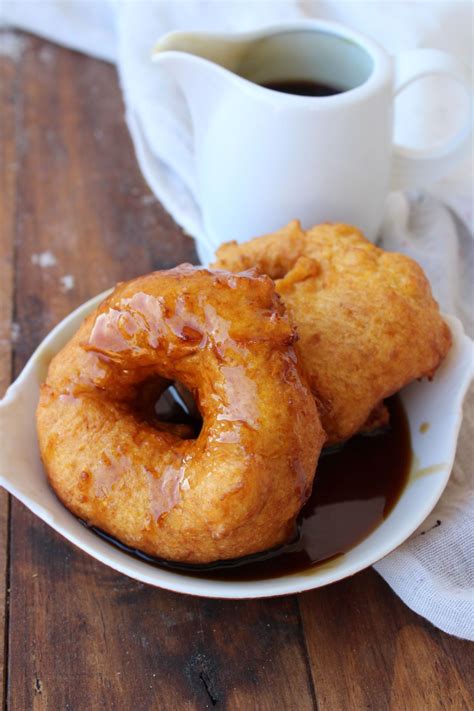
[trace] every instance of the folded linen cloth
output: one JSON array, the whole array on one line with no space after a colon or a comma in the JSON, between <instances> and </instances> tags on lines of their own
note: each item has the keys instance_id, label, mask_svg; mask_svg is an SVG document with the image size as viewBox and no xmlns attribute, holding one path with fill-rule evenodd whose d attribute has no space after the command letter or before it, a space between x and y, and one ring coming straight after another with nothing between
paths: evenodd
<instances>
[{"instance_id":1,"label":"folded linen cloth","mask_svg":"<svg viewBox=\"0 0 474 711\"><path fill-rule=\"evenodd\" d=\"M372 36L391 53L425 45L450 51L468 64L471 54L472 4L451 2L427 3L308 2L293 0L267 2L190 0L151 0L140 2L113 0L5 0L0 7L0 24L27 30L117 65L126 107L126 116L140 167L153 192L180 225L196 239L199 254L207 256L211 250L202 225L193 183L191 133L182 96L163 70L150 62L150 49L162 34L178 29L197 30L246 31L280 21L305 17L318 17L339 21ZM403 545L374 566L406 604L446 632L474 640L474 576L472 563L474 498L472 476L474 421L474 389L465 404L465 417L453 474L443 497L424 525ZM420 262L430 278L435 296L444 311L460 316L469 335L473 334L474 243L468 229L472 229L472 165L468 157L455 173L430 188L430 194L419 192L391 194L379 240L385 248L408 253ZM457 88L429 79L408 88L397 102L395 129L396 139L407 145L432 145L456 127L465 106ZM0 53L9 53L8 32L0 36ZM432 528L439 519L444 525Z\"/></svg>"}]
</instances>

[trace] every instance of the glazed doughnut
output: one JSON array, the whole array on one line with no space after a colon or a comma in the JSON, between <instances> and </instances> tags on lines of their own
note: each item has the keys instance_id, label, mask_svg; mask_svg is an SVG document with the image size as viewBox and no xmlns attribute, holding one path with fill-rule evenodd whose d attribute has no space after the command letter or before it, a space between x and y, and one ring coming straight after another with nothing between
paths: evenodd
<instances>
[{"instance_id":1,"label":"glazed doughnut","mask_svg":"<svg viewBox=\"0 0 474 711\"><path fill-rule=\"evenodd\" d=\"M310 493L318 457L324 438L315 403L298 364L294 348L295 334L270 278L253 273L231 274L183 265L172 270L154 273L117 286L113 293L86 319L74 337L52 360L36 414L41 456L53 489L66 506L77 516L136 549L160 558L190 563L205 563L259 552L285 542L292 533L295 519ZM180 382L193 394L204 423L198 437L178 425L162 423L144 413L140 400L153 402L172 380Z\"/></svg>"},{"instance_id":2,"label":"glazed doughnut","mask_svg":"<svg viewBox=\"0 0 474 711\"><path fill-rule=\"evenodd\" d=\"M382 401L416 378L432 376L450 348L451 335L432 296L429 283L420 266L407 256L382 250L371 243L355 228L349 225L323 224L304 232L296 220L280 231L240 244L233 242L220 246L214 267L236 271L254 267L276 280L276 288L297 328L299 340L296 346L315 397L328 444L340 442L363 430L370 430L384 424L388 416Z\"/></svg>"}]
</instances>

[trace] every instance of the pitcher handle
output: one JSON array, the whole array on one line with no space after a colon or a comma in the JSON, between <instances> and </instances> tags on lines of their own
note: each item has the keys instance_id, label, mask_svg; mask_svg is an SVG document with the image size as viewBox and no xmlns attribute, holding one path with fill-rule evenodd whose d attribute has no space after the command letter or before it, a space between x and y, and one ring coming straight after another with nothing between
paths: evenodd
<instances>
[{"instance_id":1,"label":"pitcher handle","mask_svg":"<svg viewBox=\"0 0 474 711\"><path fill-rule=\"evenodd\" d=\"M432 49L416 49L400 53L395 60L395 96L413 82L426 76L435 74L447 76L461 84L470 100L465 123L458 132L443 143L432 148L418 149L395 145L393 150L391 190L424 186L437 181L446 174L467 154L472 139L472 99L469 75L466 67L451 55L443 51Z\"/></svg>"}]
</instances>

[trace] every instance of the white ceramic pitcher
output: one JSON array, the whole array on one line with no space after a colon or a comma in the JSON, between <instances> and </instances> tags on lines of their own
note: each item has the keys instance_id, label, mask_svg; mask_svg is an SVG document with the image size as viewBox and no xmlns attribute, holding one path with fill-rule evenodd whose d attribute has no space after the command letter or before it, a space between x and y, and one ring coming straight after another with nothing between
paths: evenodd
<instances>
[{"instance_id":1,"label":"white ceramic pitcher","mask_svg":"<svg viewBox=\"0 0 474 711\"><path fill-rule=\"evenodd\" d=\"M457 135L433 149L419 150L393 146L393 97L412 81L431 74L444 74L461 83L469 96L470 84L467 72L451 55L432 49L416 49L392 58L370 39L337 24L316 20L303 20L243 34L170 33L154 49L153 59L163 65L181 88L190 111L194 144L194 183L209 246L199 249L202 261L212 260L212 248L229 239L243 240L279 228L297 217L305 227L323 221L340 221L355 224L373 240L377 235L388 189L423 186L445 175L467 151L471 134L471 116ZM260 84L289 79L311 80L339 88L340 93L323 97L290 95L265 88Z\"/></svg>"}]
</instances>

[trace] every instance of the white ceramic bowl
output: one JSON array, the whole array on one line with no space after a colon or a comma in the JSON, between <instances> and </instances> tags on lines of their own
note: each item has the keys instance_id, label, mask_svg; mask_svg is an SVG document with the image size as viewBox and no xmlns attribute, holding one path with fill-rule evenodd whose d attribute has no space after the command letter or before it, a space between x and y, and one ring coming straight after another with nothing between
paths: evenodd
<instances>
[{"instance_id":1,"label":"white ceramic bowl","mask_svg":"<svg viewBox=\"0 0 474 711\"><path fill-rule=\"evenodd\" d=\"M0 484L21 501L33 512L72 543L110 567L140 581L169 590L203 596L226 598L257 598L294 593L322 586L347 577L373 564L405 541L421 524L434 507L446 485L452 468L462 415L462 403L472 375L473 345L457 319L448 318L454 341L451 351L432 382L415 382L402 391L402 399L409 421L413 453L413 465L407 486L387 519L365 539L346 554L328 564L303 572L270 579L232 582L194 577L155 567L122 552L83 526L57 499L48 484L40 459L35 426L35 411L39 396L39 385L44 379L49 360L69 339L77 329L81 321L107 294L101 294L78 308L53 329L32 356L22 372L0 403ZM419 427L426 422L430 425L423 433Z\"/></svg>"}]
</instances>

